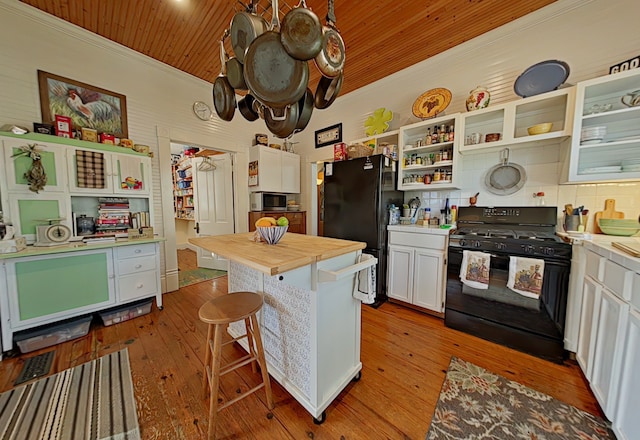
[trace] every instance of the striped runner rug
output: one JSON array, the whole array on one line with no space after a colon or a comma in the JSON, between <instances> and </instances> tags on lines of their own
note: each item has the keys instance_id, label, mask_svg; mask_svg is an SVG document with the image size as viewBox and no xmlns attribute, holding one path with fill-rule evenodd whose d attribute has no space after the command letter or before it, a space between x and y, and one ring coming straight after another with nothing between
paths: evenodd
<instances>
[{"instance_id":1,"label":"striped runner rug","mask_svg":"<svg viewBox=\"0 0 640 440\"><path fill-rule=\"evenodd\" d=\"M140 435L128 355L128 351L125 349L0 394L0 439L31 440L35 439L86 440L107 440L140 439Z\"/></svg>"}]
</instances>

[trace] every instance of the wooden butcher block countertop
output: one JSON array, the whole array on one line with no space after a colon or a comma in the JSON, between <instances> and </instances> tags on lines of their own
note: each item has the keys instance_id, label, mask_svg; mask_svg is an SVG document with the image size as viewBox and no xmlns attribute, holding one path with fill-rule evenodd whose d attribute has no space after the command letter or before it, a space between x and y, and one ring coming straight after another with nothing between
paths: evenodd
<instances>
[{"instance_id":1,"label":"wooden butcher block countertop","mask_svg":"<svg viewBox=\"0 0 640 440\"><path fill-rule=\"evenodd\" d=\"M279 274L320 261L366 248L366 243L339 239L292 233L286 233L276 245L270 245L263 242L258 243L252 240L254 233L239 233L226 235L190 238L189 242L208 251L212 252L222 257L271 275Z\"/></svg>"}]
</instances>

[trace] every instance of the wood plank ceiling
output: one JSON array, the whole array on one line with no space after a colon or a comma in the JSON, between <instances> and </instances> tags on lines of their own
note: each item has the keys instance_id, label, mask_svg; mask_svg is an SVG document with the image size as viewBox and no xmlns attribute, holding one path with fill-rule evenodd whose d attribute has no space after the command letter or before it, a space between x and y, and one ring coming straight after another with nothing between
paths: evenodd
<instances>
[{"instance_id":1,"label":"wood plank ceiling","mask_svg":"<svg viewBox=\"0 0 640 440\"><path fill-rule=\"evenodd\" d=\"M355 90L453 47L554 2L555 0L430 0L417 1L381 0L367 2L351 0L335 0L336 23L346 44L345 77L341 94ZM236 12L242 9L242 0L111 0L107 1L85 0L20 0L25 3L213 84L220 71L220 57L217 43ZM323 22L327 12L327 2L323 0L308 0L307 4ZM258 6L258 11L271 21L270 1L262 0ZM311 65L309 87L314 91L321 74ZM280 20L298 1L290 0L290 4L280 1ZM227 43L227 50L231 54L231 46Z\"/></svg>"}]
</instances>

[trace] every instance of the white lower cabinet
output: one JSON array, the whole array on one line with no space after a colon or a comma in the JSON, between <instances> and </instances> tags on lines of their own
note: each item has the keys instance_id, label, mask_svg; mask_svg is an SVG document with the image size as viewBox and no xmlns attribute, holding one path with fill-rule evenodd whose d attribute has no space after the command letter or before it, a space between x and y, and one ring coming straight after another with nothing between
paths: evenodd
<instances>
[{"instance_id":1,"label":"white lower cabinet","mask_svg":"<svg viewBox=\"0 0 640 440\"><path fill-rule=\"evenodd\" d=\"M594 333L597 326L597 319L599 311L600 301L600 286L590 278L586 277L583 282L582 297L582 303L579 332L579 337L577 346L576 359L588 380L591 380L592 368L592 359L595 337Z\"/></svg>"},{"instance_id":2,"label":"white lower cabinet","mask_svg":"<svg viewBox=\"0 0 640 440\"><path fill-rule=\"evenodd\" d=\"M637 260L615 250L607 244L601 245L597 243L585 242L585 275L582 285L579 330L576 357L604 414L612 423L612 428L618 438L627 440L640 438L640 421L637 410L640 405L640 376L637 371L640 360L640 274Z\"/></svg>"},{"instance_id":3,"label":"white lower cabinet","mask_svg":"<svg viewBox=\"0 0 640 440\"><path fill-rule=\"evenodd\" d=\"M595 346L593 356L593 365L591 377L591 387L606 416L612 419L614 413L622 354L622 348L624 340L624 332L629 310L628 304L616 296L608 289L604 288L600 297L600 305L597 320L597 329L595 333Z\"/></svg>"},{"instance_id":4,"label":"white lower cabinet","mask_svg":"<svg viewBox=\"0 0 640 440\"><path fill-rule=\"evenodd\" d=\"M117 279L116 288L116 298L118 302L125 302L155 295L160 289L160 274L158 268L160 267L159 254L159 247L158 243L146 243L148 244L132 245L115 249L115 258Z\"/></svg>"},{"instance_id":5,"label":"white lower cabinet","mask_svg":"<svg viewBox=\"0 0 640 440\"><path fill-rule=\"evenodd\" d=\"M616 414L612 427L616 435L619 440L631 440L637 438L640 433L640 419L638 416L638 409L640 406L640 374L638 374L638 365L640 365L640 310L632 310L627 321L625 342L623 347L622 374L620 378L619 389L620 391L617 400Z\"/></svg>"},{"instance_id":6,"label":"white lower cabinet","mask_svg":"<svg viewBox=\"0 0 640 440\"><path fill-rule=\"evenodd\" d=\"M441 313L444 309L444 284L446 267L445 262L447 237L442 235L430 235L422 233L394 231L390 229L389 236L388 289L387 293L389 298L408 303L426 309Z\"/></svg>"}]
</instances>

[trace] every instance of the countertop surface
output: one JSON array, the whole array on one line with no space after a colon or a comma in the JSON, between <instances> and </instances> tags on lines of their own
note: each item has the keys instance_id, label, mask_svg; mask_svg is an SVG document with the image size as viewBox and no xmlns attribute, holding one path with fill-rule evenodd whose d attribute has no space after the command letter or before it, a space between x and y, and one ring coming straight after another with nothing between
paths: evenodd
<instances>
[{"instance_id":1,"label":"countertop surface","mask_svg":"<svg viewBox=\"0 0 640 440\"><path fill-rule=\"evenodd\" d=\"M188 242L222 257L255 269L270 275L279 274L320 261L328 259L351 252L363 250L367 243L287 232L277 244L271 245L253 240L254 232L204 237L190 238Z\"/></svg>"},{"instance_id":2,"label":"countertop surface","mask_svg":"<svg viewBox=\"0 0 640 440\"><path fill-rule=\"evenodd\" d=\"M413 224L415 225L388 225L387 228L388 231L399 231L417 233L437 235L444 235L448 236L455 227L447 228L445 229L438 226L425 226L419 225Z\"/></svg>"},{"instance_id":3,"label":"countertop surface","mask_svg":"<svg viewBox=\"0 0 640 440\"><path fill-rule=\"evenodd\" d=\"M630 270L640 273L640 258L631 255L611 245L611 242L630 243L640 247L640 237L623 237L597 234L593 234L591 240L583 240L582 245L586 248L601 255L614 262Z\"/></svg>"},{"instance_id":4,"label":"countertop surface","mask_svg":"<svg viewBox=\"0 0 640 440\"><path fill-rule=\"evenodd\" d=\"M8 253L0 253L0 260L6 259L63 253L93 250L97 249L136 245L159 242L166 240L162 237L153 237L155 238L130 240L126 238L122 239L117 239L116 242L99 242L88 244L81 242L72 242L63 245L46 247L38 247L30 245L18 252Z\"/></svg>"}]
</instances>

